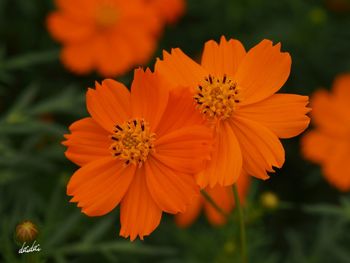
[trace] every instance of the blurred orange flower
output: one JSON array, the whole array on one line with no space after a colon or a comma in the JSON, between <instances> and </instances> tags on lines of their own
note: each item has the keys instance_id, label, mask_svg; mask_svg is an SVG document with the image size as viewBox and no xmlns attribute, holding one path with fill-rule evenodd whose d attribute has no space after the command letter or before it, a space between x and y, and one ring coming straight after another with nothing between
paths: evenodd
<instances>
[{"instance_id":1,"label":"blurred orange flower","mask_svg":"<svg viewBox=\"0 0 350 263\"><path fill-rule=\"evenodd\" d=\"M221 214L209 203L208 203L204 197L199 196L195 198L185 213L180 213L175 216L175 221L177 225L182 227L186 227L192 224L198 217L202 208L203 208L207 218L210 223L215 226L222 225L226 223L227 219ZM231 212L235 205L235 204L232 186L224 187L217 185L213 188L206 187L205 190L211 197L216 204L224 211L228 214ZM250 187L251 179L248 175L242 174L237 181L237 185L240 202L244 204L246 196Z\"/></svg>"},{"instance_id":2,"label":"blurred orange flower","mask_svg":"<svg viewBox=\"0 0 350 263\"><path fill-rule=\"evenodd\" d=\"M312 113L311 115L315 129L305 134L302 140L302 151L305 157L310 160L321 165L325 178L338 189L342 191L346 191L350 190L350 109L350 74L345 74L337 77L334 83L332 93L323 89L316 91L311 98Z\"/></svg>"},{"instance_id":3,"label":"blurred orange flower","mask_svg":"<svg viewBox=\"0 0 350 263\"><path fill-rule=\"evenodd\" d=\"M291 66L291 58L289 54L280 52L281 43L274 46L270 40L264 40L247 52L239 41L231 39L227 41L223 36L219 44L212 40L208 41L205 45L200 66L177 48L172 50L170 54L164 51L163 60L158 60L156 64L156 70L179 87L188 87L197 109L193 106L194 114L201 114L210 124L213 128L215 133L215 148L213 152L211 161L207 163L207 169L197 175L197 183L203 188L207 186L214 187L217 183L224 187L236 182L243 168L247 173L261 179L269 178L267 172L274 172L273 167L281 167L284 162L284 149L279 138L288 138L298 135L307 128L310 119L305 115L310 109L306 107L309 97L290 94L274 94L281 88L288 78Z\"/></svg>"},{"instance_id":4,"label":"blurred orange flower","mask_svg":"<svg viewBox=\"0 0 350 263\"><path fill-rule=\"evenodd\" d=\"M64 65L73 72L80 74L85 74L90 72L95 69L103 76L114 76L123 74L129 71L133 66L147 63L155 51L159 34L162 27L162 23L157 10L153 7L141 0L55 0L58 10L52 13L48 16L47 23L48 29L54 39L62 43L61 59Z\"/></svg>"},{"instance_id":5,"label":"blurred orange flower","mask_svg":"<svg viewBox=\"0 0 350 263\"><path fill-rule=\"evenodd\" d=\"M210 156L212 137L212 131L190 116L191 111L186 111L187 104L192 102L170 94L168 88L170 84L148 70L144 72L140 69L136 70L130 93L124 85L112 80L104 80L101 85L96 82L96 89L90 89L87 93L87 108L91 117L82 119L74 123L70 127L71 134L65 136L67 140L62 143L68 147L66 157L81 167L72 176L67 187L67 194L73 197L70 202L78 202L78 207L82 207L82 212L90 216L101 216L111 211L120 203L121 236L128 237L133 241L138 235L142 240L145 235L149 235L158 225L163 211L169 213L184 212L191 201L200 192L192 174L204 168L205 162Z\"/></svg>"},{"instance_id":6,"label":"blurred orange flower","mask_svg":"<svg viewBox=\"0 0 350 263\"><path fill-rule=\"evenodd\" d=\"M152 5L157 10L160 17L162 17L162 18L165 23L169 23L172 24L176 23L180 16L184 14L186 8L186 4L185 0L144 0L148 3Z\"/></svg>"}]
</instances>

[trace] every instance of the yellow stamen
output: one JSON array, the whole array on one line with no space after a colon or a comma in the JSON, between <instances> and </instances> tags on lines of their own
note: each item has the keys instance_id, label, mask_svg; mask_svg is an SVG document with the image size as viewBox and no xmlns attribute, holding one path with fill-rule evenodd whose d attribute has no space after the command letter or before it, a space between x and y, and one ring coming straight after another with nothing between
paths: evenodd
<instances>
[{"instance_id":1,"label":"yellow stamen","mask_svg":"<svg viewBox=\"0 0 350 263\"><path fill-rule=\"evenodd\" d=\"M210 119L221 119L223 120L229 118L235 110L237 104L240 103L239 92L239 88L235 82L231 79L225 75L221 78L215 77L209 75L197 88L194 98L197 104L197 108L205 115Z\"/></svg>"},{"instance_id":2,"label":"yellow stamen","mask_svg":"<svg viewBox=\"0 0 350 263\"><path fill-rule=\"evenodd\" d=\"M113 6L103 5L105 6L101 6L97 11L96 16L96 23L98 27L104 28L109 27L115 24L118 18L118 14L115 8L111 7Z\"/></svg>"},{"instance_id":3,"label":"yellow stamen","mask_svg":"<svg viewBox=\"0 0 350 263\"><path fill-rule=\"evenodd\" d=\"M110 137L113 141L111 147L112 155L119 159L125 160L125 165L133 164L141 166L143 162L145 162L150 152L154 152L155 133L150 132L149 125L143 120L136 119L125 122L121 125L116 125L114 130L114 134Z\"/></svg>"}]
</instances>

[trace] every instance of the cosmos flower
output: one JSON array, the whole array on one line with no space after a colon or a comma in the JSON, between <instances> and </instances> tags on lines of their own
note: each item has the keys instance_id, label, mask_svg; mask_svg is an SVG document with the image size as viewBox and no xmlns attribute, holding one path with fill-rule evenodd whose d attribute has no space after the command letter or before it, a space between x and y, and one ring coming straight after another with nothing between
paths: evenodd
<instances>
[{"instance_id":1,"label":"cosmos flower","mask_svg":"<svg viewBox=\"0 0 350 263\"><path fill-rule=\"evenodd\" d=\"M311 115L315 129L305 134L302 140L302 151L305 157L310 160L321 165L324 176L333 186L342 191L350 191L350 185L350 121L350 74L345 74L337 77L333 86L332 91L321 89L315 92L311 98L311 105L313 110Z\"/></svg>"},{"instance_id":2,"label":"cosmos flower","mask_svg":"<svg viewBox=\"0 0 350 263\"><path fill-rule=\"evenodd\" d=\"M202 208L203 208L206 216L208 220L212 225L217 226L225 224L227 222L227 218L221 214L202 196L197 196L199 197L195 198L185 213L178 213L175 217L175 221L178 226L182 227L186 227L192 224L199 216ZM229 214L235 206L233 191L232 186L224 187L217 185L213 188L207 187L205 190L207 193L220 208L227 214ZM239 178L237 182L237 187L239 198L241 203L244 204L250 185L251 181L251 177L243 173Z\"/></svg>"},{"instance_id":3,"label":"cosmos flower","mask_svg":"<svg viewBox=\"0 0 350 263\"><path fill-rule=\"evenodd\" d=\"M157 61L155 70L177 86L188 87L193 99L193 114L200 114L215 131L215 148L213 152L211 161L207 163L206 170L196 175L198 184L203 188L207 186L214 187L217 183L224 187L236 182L243 168L247 173L261 179L269 178L268 172L274 172L274 167L281 168L285 159L284 149L279 138L288 138L298 135L307 128L310 119L305 114L310 110L306 107L309 97L290 94L275 94L285 83L290 73L291 63L291 58L289 54L280 51L281 44L273 45L271 41L265 39L247 52L240 42L232 39L228 41L223 37L218 45L214 40L206 42L202 56L201 64L198 64L187 56L178 48L172 49L171 54L164 52L163 59Z\"/></svg>"},{"instance_id":4,"label":"cosmos flower","mask_svg":"<svg viewBox=\"0 0 350 263\"><path fill-rule=\"evenodd\" d=\"M61 58L63 64L72 71L79 74L85 74L89 73L93 70L97 70L102 76L112 76L121 75L127 72L136 65L141 65L147 63L154 53L162 26L162 22L156 9L142 0L73 0L55 0L58 10L49 15L47 21L47 27L53 38L62 43Z\"/></svg>"},{"instance_id":5,"label":"cosmos flower","mask_svg":"<svg viewBox=\"0 0 350 263\"><path fill-rule=\"evenodd\" d=\"M212 131L201 124L201 120L197 120L191 116L191 102L185 92L181 94L169 93L168 89L171 85L165 81L156 74L138 69L135 73L130 93L123 84L109 79L104 81L100 84L96 83L96 89L89 89L87 93L87 109L91 116L77 121L70 126L70 134L66 135L64 145L68 147L66 157L81 167L72 176L67 187L67 194L73 197L71 202L77 202L83 213L92 216L101 216L111 211L120 203L121 236L128 237L133 241L138 235L142 240L145 235L149 235L158 225L161 219L162 212L173 213L184 212L193 198L200 193L193 175L203 169L206 161L210 156L212 140Z\"/></svg>"}]
</instances>

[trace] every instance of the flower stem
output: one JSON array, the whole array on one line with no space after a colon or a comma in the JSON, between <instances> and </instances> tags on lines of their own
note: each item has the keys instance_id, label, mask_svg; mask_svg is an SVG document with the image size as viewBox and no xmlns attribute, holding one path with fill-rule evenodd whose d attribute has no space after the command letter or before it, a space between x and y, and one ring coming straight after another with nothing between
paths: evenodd
<instances>
[{"instance_id":1,"label":"flower stem","mask_svg":"<svg viewBox=\"0 0 350 263\"><path fill-rule=\"evenodd\" d=\"M205 190L201 190L201 193L206 200L206 201L210 203L216 211L226 218L230 217L229 216L213 199L212 198Z\"/></svg>"},{"instance_id":2,"label":"flower stem","mask_svg":"<svg viewBox=\"0 0 350 263\"><path fill-rule=\"evenodd\" d=\"M246 239L245 226L244 221L243 210L241 205L239 196L236 184L234 184L233 187L234 196L235 200L236 208L238 212L239 223L240 229L241 257L241 262L243 263L247 263L248 261L247 256Z\"/></svg>"}]
</instances>

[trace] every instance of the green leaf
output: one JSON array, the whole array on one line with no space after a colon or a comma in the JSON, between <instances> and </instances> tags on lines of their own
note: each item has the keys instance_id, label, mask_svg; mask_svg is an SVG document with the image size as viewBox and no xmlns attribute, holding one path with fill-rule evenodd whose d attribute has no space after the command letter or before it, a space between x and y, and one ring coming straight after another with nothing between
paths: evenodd
<instances>
[{"instance_id":1,"label":"green leaf","mask_svg":"<svg viewBox=\"0 0 350 263\"><path fill-rule=\"evenodd\" d=\"M48 51L42 51L24 54L4 61L0 61L0 70L12 70L25 69L29 67L34 66L39 64L43 64L58 60L59 54L59 50L50 50Z\"/></svg>"}]
</instances>

